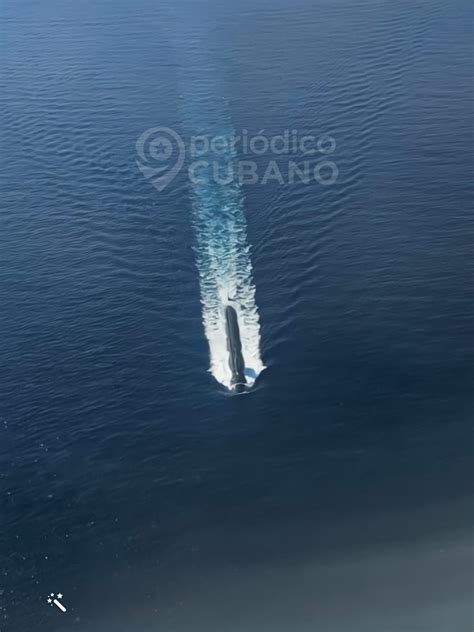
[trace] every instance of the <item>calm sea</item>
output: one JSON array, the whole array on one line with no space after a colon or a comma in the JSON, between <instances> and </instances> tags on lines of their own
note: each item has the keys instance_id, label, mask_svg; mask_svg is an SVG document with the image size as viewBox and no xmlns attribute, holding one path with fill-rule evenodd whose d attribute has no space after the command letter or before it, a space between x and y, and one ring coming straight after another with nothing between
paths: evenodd
<instances>
[{"instance_id":1,"label":"calm sea","mask_svg":"<svg viewBox=\"0 0 474 632\"><path fill-rule=\"evenodd\" d=\"M0 631L5 632L467 632L472 629L470 544L472 521L473 305L472 282L472 9L468 0L175 0L5 0L2 4L0 118L2 207L0 213ZM324 139L330 152L310 158L330 160L339 172L333 185L288 180L286 155L276 156L285 180L208 186L189 182L185 166L161 192L139 169L136 142L143 133L164 126L186 140L194 133L279 136L287 130ZM217 286L234 284L247 310L246 340L258 380L246 396L233 396L219 378L219 342L214 339ZM66 613L47 603L49 593L61 594ZM261 178L270 156L252 156ZM232 159L249 159L241 144Z\"/></svg>"}]
</instances>

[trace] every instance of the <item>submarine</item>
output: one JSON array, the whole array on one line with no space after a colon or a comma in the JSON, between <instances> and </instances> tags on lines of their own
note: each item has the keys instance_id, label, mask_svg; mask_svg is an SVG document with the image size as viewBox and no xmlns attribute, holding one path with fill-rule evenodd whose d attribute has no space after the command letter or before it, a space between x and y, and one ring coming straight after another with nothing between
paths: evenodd
<instances>
[{"instance_id":1,"label":"submarine","mask_svg":"<svg viewBox=\"0 0 474 632\"><path fill-rule=\"evenodd\" d=\"M242 347L237 314L235 309L228 304L225 309L226 332L227 344L227 349L229 353L229 365L232 375L231 382L231 386L237 393L241 393L245 391L245 387L247 383L245 376L245 365L242 353Z\"/></svg>"}]
</instances>

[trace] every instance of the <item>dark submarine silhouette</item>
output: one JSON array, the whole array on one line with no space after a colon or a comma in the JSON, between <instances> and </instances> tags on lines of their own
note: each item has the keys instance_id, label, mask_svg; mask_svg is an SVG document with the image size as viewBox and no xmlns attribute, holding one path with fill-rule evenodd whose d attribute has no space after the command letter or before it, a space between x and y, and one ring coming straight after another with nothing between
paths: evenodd
<instances>
[{"instance_id":1,"label":"dark submarine silhouette","mask_svg":"<svg viewBox=\"0 0 474 632\"><path fill-rule=\"evenodd\" d=\"M228 304L225 309L227 347L229 354L229 365L232 375L231 382L231 386L236 392L240 393L244 391L247 384L245 376L245 365L242 353L242 348L237 314L235 309Z\"/></svg>"}]
</instances>

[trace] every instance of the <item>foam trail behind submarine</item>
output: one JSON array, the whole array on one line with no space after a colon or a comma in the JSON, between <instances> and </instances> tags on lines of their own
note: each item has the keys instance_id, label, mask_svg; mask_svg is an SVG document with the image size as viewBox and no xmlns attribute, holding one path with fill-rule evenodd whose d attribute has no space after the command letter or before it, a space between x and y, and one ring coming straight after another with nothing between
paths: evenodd
<instances>
[{"instance_id":1,"label":"foam trail behind submarine","mask_svg":"<svg viewBox=\"0 0 474 632\"><path fill-rule=\"evenodd\" d=\"M199 162L192 181L191 195L192 205L192 219L195 235L196 266L198 270L204 332L208 342L210 359L209 371L217 381L230 390L236 390L235 383L237 378L251 387L264 367L260 351L260 325L253 280L243 196L238 177L231 176L239 157L236 148L231 142L224 148L210 142L205 153L191 158ZM215 51L209 44L213 36L206 21L200 22L179 11L176 15L176 28L182 35L188 30L188 37L181 36L174 52L179 60L181 105L180 109L186 134L190 138L212 139L218 137L231 139L237 135L232 125L228 108L222 94L225 83ZM240 346L240 353L232 355L229 350L227 330L229 326L226 313L232 314L230 318L235 327L231 327L232 333L238 332L240 345L234 335L230 349ZM234 313L225 311L230 302ZM207 144L203 141L198 144L200 149Z\"/></svg>"},{"instance_id":2,"label":"foam trail behind submarine","mask_svg":"<svg viewBox=\"0 0 474 632\"><path fill-rule=\"evenodd\" d=\"M229 350L228 321L226 314L231 314L230 319L238 325L230 330L238 332L240 341L240 355L243 360L241 371L248 386L252 386L264 367L260 354L260 329L258 309L256 304L249 245L247 241L247 227L240 185L235 181L225 185L215 182L214 173L215 165L225 174L234 159L233 151L207 157L210 166L200 168L201 179L193 183L193 221L196 237L196 261L200 279L200 289L204 330L209 345L210 359L210 371L216 380L231 390L235 390L235 377L232 370ZM231 296L232 312L226 310ZM228 128L223 134L230 135Z\"/></svg>"}]
</instances>

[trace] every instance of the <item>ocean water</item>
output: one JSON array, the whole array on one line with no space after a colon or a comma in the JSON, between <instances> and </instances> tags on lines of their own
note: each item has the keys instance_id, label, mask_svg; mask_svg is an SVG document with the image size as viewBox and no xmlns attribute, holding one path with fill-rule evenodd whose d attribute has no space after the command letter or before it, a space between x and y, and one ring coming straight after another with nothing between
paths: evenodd
<instances>
[{"instance_id":1,"label":"ocean water","mask_svg":"<svg viewBox=\"0 0 474 632\"><path fill-rule=\"evenodd\" d=\"M2 3L0 297L0 631L7 632L465 632L472 630L472 391L474 358L472 320L472 9L466 0L260 0L133 1L6 0ZM162 191L140 169L136 141L156 127L169 128L185 140L194 135L280 135L285 130L335 139L330 159L338 169L336 182L191 183L184 167ZM254 387L242 397L230 392L221 306L231 299L237 301L246 366ZM246 152L239 146L218 156L224 170ZM64 594L65 614L46 602L51 592ZM262 174L269 158L252 156Z\"/></svg>"}]
</instances>

